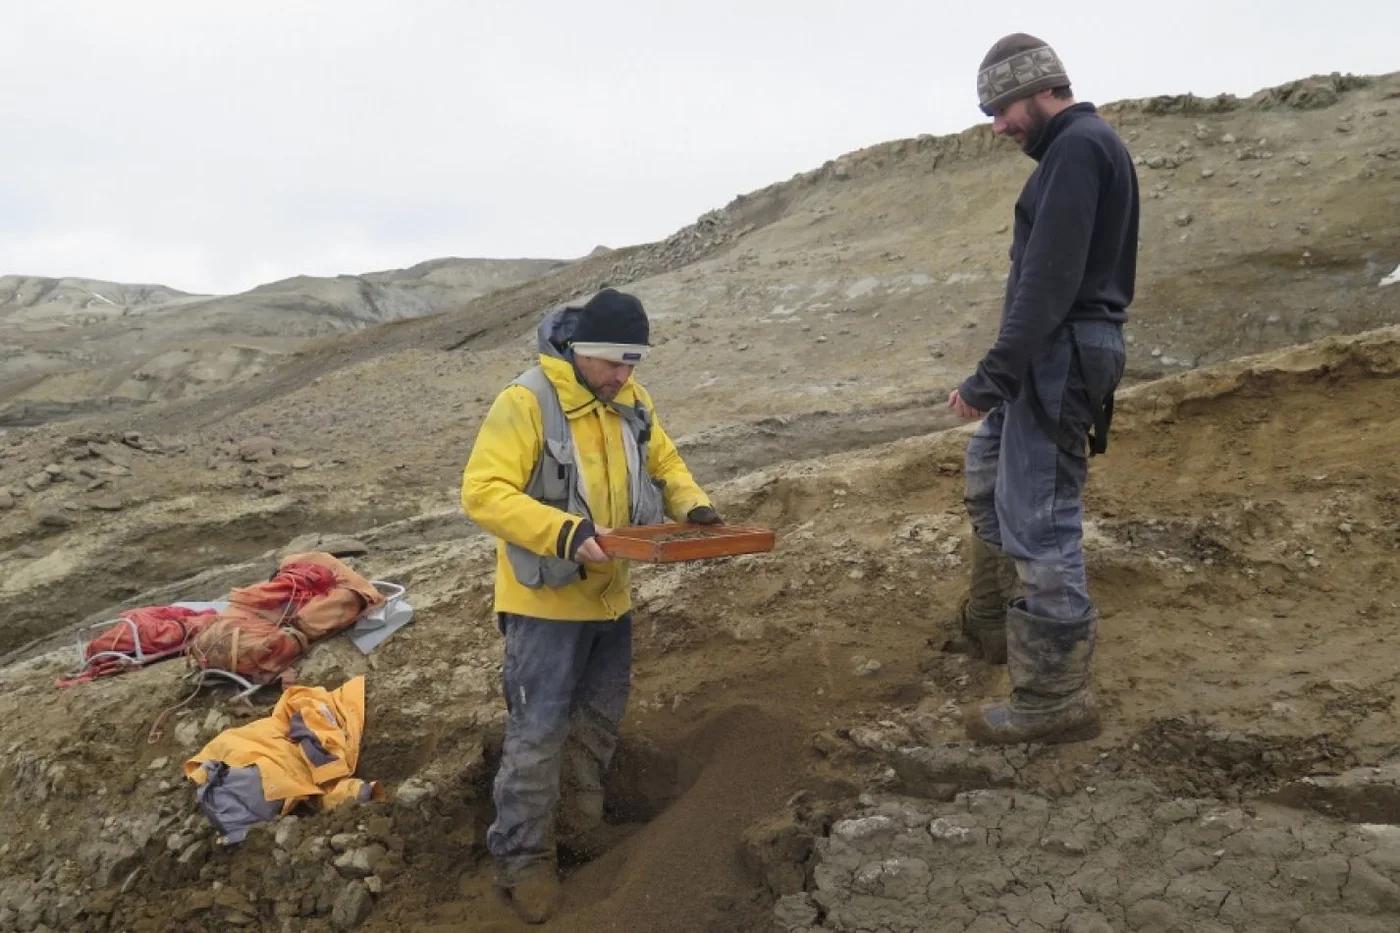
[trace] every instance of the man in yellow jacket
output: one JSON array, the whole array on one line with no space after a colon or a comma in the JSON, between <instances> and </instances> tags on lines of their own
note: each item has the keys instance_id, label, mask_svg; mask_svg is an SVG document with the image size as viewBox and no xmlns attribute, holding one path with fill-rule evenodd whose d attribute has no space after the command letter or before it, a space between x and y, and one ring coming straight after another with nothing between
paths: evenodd
<instances>
[{"instance_id":1,"label":"man in yellow jacket","mask_svg":"<svg viewBox=\"0 0 1400 933\"><path fill-rule=\"evenodd\" d=\"M710 525L721 521L657 418L648 392L631 377L649 348L649 322L637 297L606 288L580 306L565 306L548 313L538 328L539 363L499 394L482 424L464 472L461 499L465 514L498 539L494 606L505 641L503 683L509 715L502 760L494 785L496 817L488 832L488 846L497 862L498 884L510 890L518 913L528 922L543 922L552 912L558 893L553 827L567 739L575 740L568 756L578 797L568 817L576 828L602 825L602 776L612 758L630 690L632 633L628 563L608 559L595 537L615 527L662 522L667 516Z\"/></svg>"}]
</instances>

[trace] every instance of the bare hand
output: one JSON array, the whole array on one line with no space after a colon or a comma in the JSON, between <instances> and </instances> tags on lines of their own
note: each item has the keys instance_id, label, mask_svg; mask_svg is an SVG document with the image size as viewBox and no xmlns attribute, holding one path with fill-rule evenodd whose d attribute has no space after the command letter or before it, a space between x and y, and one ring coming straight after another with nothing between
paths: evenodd
<instances>
[{"instance_id":1,"label":"bare hand","mask_svg":"<svg viewBox=\"0 0 1400 933\"><path fill-rule=\"evenodd\" d=\"M583 563L605 563L610 559L604 551L595 536L588 539L579 546L575 555L576 562ZM611 533L611 529L604 526L595 526L595 532L599 535Z\"/></svg>"},{"instance_id":2,"label":"bare hand","mask_svg":"<svg viewBox=\"0 0 1400 933\"><path fill-rule=\"evenodd\" d=\"M961 398L957 389L953 389L950 393L948 400L948 407L960 418L967 420L976 420L982 418L984 413L965 403Z\"/></svg>"}]
</instances>

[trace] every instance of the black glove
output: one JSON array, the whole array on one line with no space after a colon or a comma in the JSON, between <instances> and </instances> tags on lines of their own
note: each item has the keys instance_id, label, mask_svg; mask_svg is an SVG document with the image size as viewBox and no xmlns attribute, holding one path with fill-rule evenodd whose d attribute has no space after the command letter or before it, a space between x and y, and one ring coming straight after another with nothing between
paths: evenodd
<instances>
[{"instance_id":1,"label":"black glove","mask_svg":"<svg viewBox=\"0 0 1400 933\"><path fill-rule=\"evenodd\" d=\"M718 525L723 524L723 521L716 511L711 506L699 506L691 510L687 515L687 521L694 524L709 525Z\"/></svg>"}]
</instances>

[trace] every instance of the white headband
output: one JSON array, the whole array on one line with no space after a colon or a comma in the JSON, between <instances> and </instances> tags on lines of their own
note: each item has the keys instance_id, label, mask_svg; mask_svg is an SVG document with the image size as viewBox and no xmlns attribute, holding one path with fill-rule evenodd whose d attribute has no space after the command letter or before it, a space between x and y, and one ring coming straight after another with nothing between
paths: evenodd
<instances>
[{"instance_id":1,"label":"white headband","mask_svg":"<svg viewBox=\"0 0 1400 933\"><path fill-rule=\"evenodd\" d=\"M572 346L575 354L602 359L612 362L634 365L643 361L649 348L645 345L592 342L574 342Z\"/></svg>"}]
</instances>

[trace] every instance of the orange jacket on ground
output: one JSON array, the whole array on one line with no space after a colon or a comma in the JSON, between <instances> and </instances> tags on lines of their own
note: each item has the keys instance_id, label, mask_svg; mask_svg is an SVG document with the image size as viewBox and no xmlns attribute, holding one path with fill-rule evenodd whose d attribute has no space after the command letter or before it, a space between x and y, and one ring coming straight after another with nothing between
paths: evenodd
<instances>
[{"instance_id":1,"label":"orange jacket on ground","mask_svg":"<svg viewBox=\"0 0 1400 933\"><path fill-rule=\"evenodd\" d=\"M363 676L353 678L335 690L294 684L285 691L269 716L220 733L184 765L184 774L198 786L201 806L219 829L238 842L250 824L292 810L298 803L311 802L327 809L351 800L365 800L376 794L378 786L355 777L365 718L365 682Z\"/></svg>"}]
</instances>

